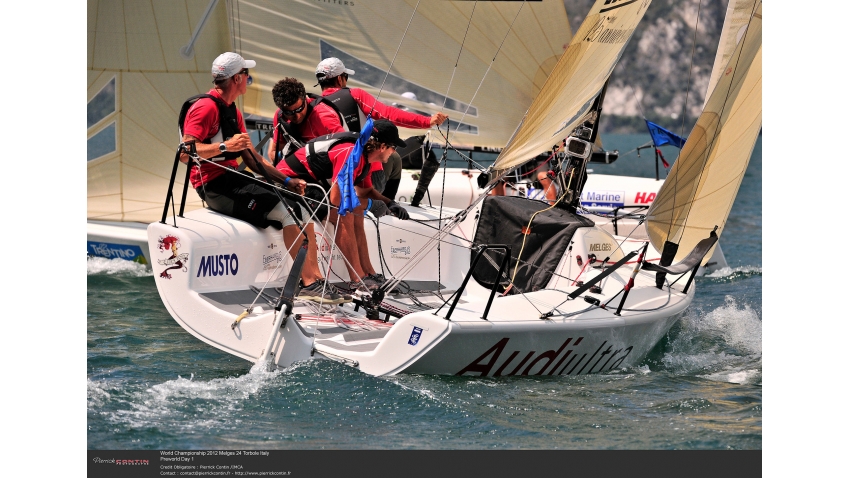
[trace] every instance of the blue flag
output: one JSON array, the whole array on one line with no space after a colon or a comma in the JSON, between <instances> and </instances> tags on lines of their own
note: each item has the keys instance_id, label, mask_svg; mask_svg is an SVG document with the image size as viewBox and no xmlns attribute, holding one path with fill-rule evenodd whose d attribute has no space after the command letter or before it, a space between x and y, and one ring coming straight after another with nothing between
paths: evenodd
<instances>
[{"instance_id":1,"label":"blue flag","mask_svg":"<svg viewBox=\"0 0 850 478\"><path fill-rule=\"evenodd\" d=\"M360 201L356 193L354 186L354 173L361 160L365 144L369 139L371 135L373 127L373 121L370 115L361 131L360 135L345 162L336 179L341 195L341 202L339 208L338 214L344 216L360 205ZM368 164L363 167L369 168Z\"/></svg>"},{"instance_id":2,"label":"blue flag","mask_svg":"<svg viewBox=\"0 0 850 478\"><path fill-rule=\"evenodd\" d=\"M681 148L687 139L681 137L670 131L652 122L645 120L654 144L656 147L668 144Z\"/></svg>"}]
</instances>

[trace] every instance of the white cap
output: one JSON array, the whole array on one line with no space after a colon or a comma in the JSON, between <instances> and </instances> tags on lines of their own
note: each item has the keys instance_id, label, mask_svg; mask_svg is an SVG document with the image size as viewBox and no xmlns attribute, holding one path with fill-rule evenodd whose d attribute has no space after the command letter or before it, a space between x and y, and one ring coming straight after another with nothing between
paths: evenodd
<instances>
[{"instance_id":1,"label":"white cap","mask_svg":"<svg viewBox=\"0 0 850 478\"><path fill-rule=\"evenodd\" d=\"M316 75L317 79L321 80L333 78L345 73L352 76L355 72L349 69L346 69L342 61L337 58L331 57L323 60L316 66Z\"/></svg>"},{"instance_id":2,"label":"white cap","mask_svg":"<svg viewBox=\"0 0 850 478\"><path fill-rule=\"evenodd\" d=\"M411 92L405 92L401 94L402 97L413 100L417 100L417 98L415 94Z\"/></svg>"},{"instance_id":3,"label":"white cap","mask_svg":"<svg viewBox=\"0 0 850 478\"><path fill-rule=\"evenodd\" d=\"M227 52L218 56L213 62L211 70L212 75L215 80L229 78L246 68L252 68L256 67L256 62L252 60L244 60L239 54L232 52Z\"/></svg>"}]
</instances>

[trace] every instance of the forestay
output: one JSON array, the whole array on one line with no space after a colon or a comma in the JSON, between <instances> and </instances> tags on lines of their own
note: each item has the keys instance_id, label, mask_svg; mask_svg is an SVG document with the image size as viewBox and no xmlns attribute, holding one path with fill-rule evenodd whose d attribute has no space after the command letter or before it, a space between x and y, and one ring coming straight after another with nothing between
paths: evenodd
<instances>
[{"instance_id":1,"label":"forestay","mask_svg":"<svg viewBox=\"0 0 850 478\"><path fill-rule=\"evenodd\" d=\"M736 48L680 154L647 214L647 230L654 247L660 251L668 241L679 245L675 261L679 261L686 255L717 226L717 235L721 235L747 166L761 127L762 115L762 66L761 42L762 26L761 2L757 1L751 14L748 26Z\"/></svg>"},{"instance_id":2,"label":"forestay","mask_svg":"<svg viewBox=\"0 0 850 478\"><path fill-rule=\"evenodd\" d=\"M636 27L648 8L651 0L597 0L550 75L539 94L535 98L511 140L502 152L494 165L495 170L500 171L509 169L525 162L542 152L550 149L571 133L573 129L581 123L591 107L595 98L613 71Z\"/></svg>"},{"instance_id":3,"label":"forestay","mask_svg":"<svg viewBox=\"0 0 850 478\"><path fill-rule=\"evenodd\" d=\"M329 2L276 2L242 1L231 4L230 14L235 51L258 62L252 73L254 82L244 97L244 112L271 118L276 109L270 92L275 83L286 76L297 78L310 90L316 91L315 65L324 58L337 57L356 73L349 78L349 86L364 89L385 104L396 104L427 116L442 110L452 120L451 139L453 144L502 148L572 37L562 0L526 2L420 0L358 0ZM416 130L401 130L402 137L417 134Z\"/></svg>"}]
</instances>

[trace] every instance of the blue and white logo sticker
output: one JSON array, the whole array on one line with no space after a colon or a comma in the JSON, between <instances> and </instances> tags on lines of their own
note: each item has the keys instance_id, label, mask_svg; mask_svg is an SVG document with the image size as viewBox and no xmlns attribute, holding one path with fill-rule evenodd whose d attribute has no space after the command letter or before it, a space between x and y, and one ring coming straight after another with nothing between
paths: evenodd
<instances>
[{"instance_id":1,"label":"blue and white logo sticker","mask_svg":"<svg viewBox=\"0 0 850 478\"><path fill-rule=\"evenodd\" d=\"M408 343L411 345L415 346L418 342L421 336L423 329L414 326L410 337Z\"/></svg>"}]
</instances>

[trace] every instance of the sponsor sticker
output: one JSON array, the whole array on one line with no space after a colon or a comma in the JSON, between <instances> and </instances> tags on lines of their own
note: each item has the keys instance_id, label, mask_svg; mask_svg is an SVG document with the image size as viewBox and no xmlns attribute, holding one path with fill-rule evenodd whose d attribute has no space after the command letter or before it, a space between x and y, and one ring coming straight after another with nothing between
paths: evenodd
<instances>
[{"instance_id":1,"label":"sponsor sticker","mask_svg":"<svg viewBox=\"0 0 850 478\"><path fill-rule=\"evenodd\" d=\"M421 336L423 329L415 326L414 325L411 335L407 344L416 346Z\"/></svg>"},{"instance_id":2,"label":"sponsor sticker","mask_svg":"<svg viewBox=\"0 0 850 478\"><path fill-rule=\"evenodd\" d=\"M148 264L140 247L136 245L116 244L100 242L87 241L87 248L88 252L91 256L102 257L110 259L118 258L137 262L143 264Z\"/></svg>"},{"instance_id":3,"label":"sponsor sticker","mask_svg":"<svg viewBox=\"0 0 850 478\"><path fill-rule=\"evenodd\" d=\"M625 191L587 190L582 194L581 201L582 205L586 207L610 207L608 208L623 207L625 204Z\"/></svg>"}]
</instances>

